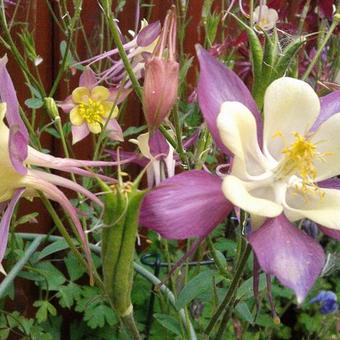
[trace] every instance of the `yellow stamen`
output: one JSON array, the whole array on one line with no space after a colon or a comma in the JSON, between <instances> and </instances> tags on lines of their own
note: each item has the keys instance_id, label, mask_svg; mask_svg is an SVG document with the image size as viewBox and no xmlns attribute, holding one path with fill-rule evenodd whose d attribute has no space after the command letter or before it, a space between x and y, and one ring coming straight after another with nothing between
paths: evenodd
<instances>
[{"instance_id":1,"label":"yellow stamen","mask_svg":"<svg viewBox=\"0 0 340 340\"><path fill-rule=\"evenodd\" d=\"M284 148L282 151L284 158L279 166L277 170L277 178L281 179L289 176L296 175L302 179L302 186L298 188L303 194L307 194L309 192L318 192L322 198L323 194L315 183L314 183L317 176L317 171L314 165L314 160L324 160L324 156L328 153L319 153L315 144L297 132L294 132L295 141L289 146ZM279 132L274 135L276 136L281 136Z\"/></svg>"},{"instance_id":2,"label":"yellow stamen","mask_svg":"<svg viewBox=\"0 0 340 340\"><path fill-rule=\"evenodd\" d=\"M105 114L105 109L103 105L100 101L96 101L91 99L89 99L87 103L83 103L79 104L78 108L78 112L88 124L97 123L95 122L103 124L103 118Z\"/></svg>"}]
</instances>

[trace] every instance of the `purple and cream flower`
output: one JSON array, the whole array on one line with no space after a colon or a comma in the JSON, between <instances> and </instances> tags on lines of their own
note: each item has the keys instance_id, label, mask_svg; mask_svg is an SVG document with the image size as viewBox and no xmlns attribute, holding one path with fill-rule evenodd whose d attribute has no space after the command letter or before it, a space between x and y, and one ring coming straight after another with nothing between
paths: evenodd
<instances>
[{"instance_id":1,"label":"purple and cream flower","mask_svg":"<svg viewBox=\"0 0 340 340\"><path fill-rule=\"evenodd\" d=\"M312 88L306 82L286 77L274 81L267 89L264 100L264 122L249 91L237 75L199 47L198 53L201 69L198 91L199 104L211 133L217 145L232 160L231 171L223 179L203 171L188 171L163 182L145 197L141 214L141 224L155 230L166 238L177 239L205 236L229 215L234 206L239 207L251 214L253 229L248 238L261 267L267 274L276 276L281 283L295 291L299 303L301 303L320 274L325 262L325 254L317 241L295 226L293 222L306 218L317 223L325 234L340 240L340 182L329 178L340 174L340 90L319 99Z\"/></svg>"},{"instance_id":2,"label":"purple and cream flower","mask_svg":"<svg viewBox=\"0 0 340 340\"><path fill-rule=\"evenodd\" d=\"M111 90L103 86L98 86L94 72L89 67L80 75L79 86L73 90L72 95L68 97L59 105L65 113L69 113L72 126L72 143L74 144L85 138L90 133L99 134L105 126L108 137L113 140L123 141L123 135L121 127L116 119L119 113L118 104L125 99L126 93L111 89Z\"/></svg>"},{"instance_id":3,"label":"purple and cream flower","mask_svg":"<svg viewBox=\"0 0 340 340\"><path fill-rule=\"evenodd\" d=\"M80 185L68 179L43 171L42 168L49 168L81 175L92 176L91 172L81 168L85 167L117 165L113 162L91 161L57 158L40 152L29 146L29 137L28 132L19 114L19 105L14 87L6 68L7 58L3 56L0 60L0 96L1 100L0 107L0 212L3 212L0 224L0 265L4 257L7 244L11 218L16 204L21 197L31 198L42 192L48 198L59 203L69 215L77 230L85 251L89 265L90 274L92 261L85 234L78 218L76 210L58 186L70 189L83 195L97 204L102 205L101 201L92 193ZM3 120L7 120L7 126Z\"/></svg>"}]
</instances>

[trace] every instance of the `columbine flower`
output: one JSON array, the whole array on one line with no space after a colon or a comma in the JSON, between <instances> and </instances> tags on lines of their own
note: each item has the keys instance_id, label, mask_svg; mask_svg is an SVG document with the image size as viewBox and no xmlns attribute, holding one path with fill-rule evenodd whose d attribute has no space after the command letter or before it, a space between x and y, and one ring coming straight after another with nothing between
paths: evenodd
<instances>
[{"instance_id":1,"label":"columbine flower","mask_svg":"<svg viewBox=\"0 0 340 340\"><path fill-rule=\"evenodd\" d=\"M181 239L206 235L229 214L235 204L251 214L253 224L257 228L248 237L261 267L267 274L274 275L286 286L294 290L300 304L319 275L325 262L324 252L317 242L291 223L300 219L307 218L321 225L320 229L327 235L340 239L340 186L339 181L327 179L340 173L339 159L340 141L340 91L331 93L320 100L308 84L292 78L282 78L272 83L266 91L264 109L264 130L258 109L248 90L236 74L217 61L200 47L198 53L201 69L198 91L199 104L216 144L233 159L231 173L223 179L203 171L188 171L163 182L146 196L141 215L141 224L153 229L166 238Z\"/></svg>"},{"instance_id":2,"label":"columbine flower","mask_svg":"<svg viewBox=\"0 0 340 340\"><path fill-rule=\"evenodd\" d=\"M149 24L143 19L140 31L137 34L133 33L133 39L123 45L134 72L137 78L141 78L145 65L145 57L152 53L157 43L160 32L160 23L159 21ZM120 58L116 60L114 59L120 54L116 47L115 49L106 52L83 61L80 63L89 66L104 59L111 63L112 66L96 75L98 83L105 81L111 84L122 85L121 83L126 80L126 74L123 61ZM131 84L129 80L124 84L124 88L128 88Z\"/></svg>"},{"instance_id":3,"label":"columbine flower","mask_svg":"<svg viewBox=\"0 0 340 340\"><path fill-rule=\"evenodd\" d=\"M320 305L320 312L323 314L329 314L338 311L338 308L337 297L335 293L331 291L320 291L318 295L312 299L310 301L311 304L315 303L319 303Z\"/></svg>"},{"instance_id":4,"label":"columbine flower","mask_svg":"<svg viewBox=\"0 0 340 340\"><path fill-rule=\"evenodd\" d=\"M255 24L265 31L273 29L275 27L278 20L278 14L276 10L272 8L269 8L265 3L265 1L261 1L264 2L259 5L261 6L256 7L255 11L254 12L254 20Z\"/></svg>"},{"instance_id":5,"label":"columbine flower","mask_svg":"<svg viewBox=\"0 0 340 340\"><path fill-rule=\"evenodd\" d=\"M174 148L170 145L159 131L158 131L152 135L150 139L150 133L145 133L138 136L136 140L132 139L129 141L137 144L143 157L149 161L152 161L151 165L146 169L147 175L148 188L159 185L164 179L174 176L175 171L176 161L174 157Z\"/></svg>"},{"instance_id":6,"label":"columbine flower","mask_svg":"<svg viewBox=\"0 0 340 340\"><path fill-rule=\"evenodd\" d=\"M96 134L100 133L105 125L108 137L114 140L123 141L123 134L120 126L115 118L118 116L119 111L117 106L126 96L115 90L110 90L103 86L96 86L96 80L94 72L89 68L84 71L80 77L79 85L65 101L59 105L66 113L70 112L70 120L72 124L72 143L74 144L85 138L90 132Z\"/></svg>"},{"instance_id":7,"label":"columbine flower","mask_svg":"<svg viewBox=\"0 0 340 340\"><path fill-rule=\"evenodd\" d=\"M4 211L0 224L0 265L4 256L7 244L10 222L13 211L18 200L22 197L30 198L38 195L38 191L44 193L46 197L59 203L69 215L77 229L89 262L90 274L91 272L91 258L90 253L84 232L77 216L76 210L71 204L66 196L58 189L57 185L63 187L73 190L82 194L96 203L102 205L101 201L93 194L80 185L62 177L39 170L44 167L82 175L91 176L90 172L80 167L103 166L114 165L117 163L100 161L96 162L71 159L63 159L44 154L28 146L29 137L25 126L20 117L19 110L19 105L14 87L10 77L6 69L7 58L5 57L0 60L0 96L2 101L0 104L0 211ZM7 121L8 127L4 124L4 117Z\"/></svg>"}]
</instances>

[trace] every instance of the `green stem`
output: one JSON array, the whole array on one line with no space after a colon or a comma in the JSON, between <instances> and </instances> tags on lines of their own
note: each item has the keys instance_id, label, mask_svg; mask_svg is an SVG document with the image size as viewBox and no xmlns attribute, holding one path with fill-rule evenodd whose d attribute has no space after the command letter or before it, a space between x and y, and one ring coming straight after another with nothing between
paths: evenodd
<instances>
[{"instance_id":1,"label":"green stem","mask_svg":"<svg viewBox=\"0 0 340 340\"><path fill-rule=\"evenodd\" d=\"M30 259L32 255L36 250L39 246L41 242L44 238L44 235L40 235L34 238L34 240L29 247L28 247L23 256L15 265L1 283L0 286L0 298L2 298L8 287L14 280L18 274Z\"/></svg>"},{"instance_id":2,"label":"green stem","mask_svg":"<svg viewBox=\"0 0 340 340\"><path fill-rule=\"evenodd\" d=\"M233 279L226 295L224 299L211 319L205 331L206 335L209 335L217 322L224 309L225 313L229 313L232 307L233 307L231 303L238 287L243 273L245 269L245 265L249 256L251 252L251 246L248 244L239 262L235 275Z\"/></svg>"},{"instance_id":3,"label":"green stem","mask_svg":"<svg viewBox=\"0 0 340 340\"><path fill-rule=\"evenodd\" d=\"M189 168L190 166L189 161L183 146L182 137L182 130L180 124L179 116L178 111L178 106L177 104L175 110L173 110L173 118L175 127L177 142L177 149L176 149L183 163L185 163Z\"/></svg>"},{"instance_id":4,"label":"green stem","mask_svg":"<svg viewBox=\"0 0 340 340\"><path fill-rule=\"evenodd\" d=\"M108 1L104 1L102 0L101 3L104 10L104 14L107 19L107 22L111 31L114 41L118 49L120 57L121 57L135 92L142 103L143 94L142 96L142 90L140 85L135 75L128 58L123 45L118 31L116 26L112 12Z\"/></svg>"},{"instance_id":5,"label":"green stem","mask_svg":"<svg viewBox=\"0 0 340 340\"><path fill-rule=\"evenodd\" d=\"M126 328L127 330L128 328L129 333L132 337L132 339L136 340L140 340L141 338L141 337L138 330L134 320L133 314L131 311L131 313L125 316L122 316L121 319L122 322Z\"/></svg>"},{"instance_id":6,"label":"green stem","mask_svg":"<svg viewBox=\"0 0 340 340\"><path fill-rule=\"evenodd\" d=\"M325 37L319 47L313 59L309 65L307 69L302 78L302 80L306 80L309 75L313 69L323 50L328 41L332 35L340 20L340 13L335 13L333 21Z\"/></svg>"}]
</instances>

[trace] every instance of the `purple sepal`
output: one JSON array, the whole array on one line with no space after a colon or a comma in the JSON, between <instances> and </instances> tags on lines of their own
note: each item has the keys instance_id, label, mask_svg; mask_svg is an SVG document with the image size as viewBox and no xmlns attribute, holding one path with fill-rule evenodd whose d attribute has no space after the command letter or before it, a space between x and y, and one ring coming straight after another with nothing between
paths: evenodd
<instances>
[{"instance_id":1,"label":"purple sepal","mask_svg":"<svg viewBox=\"0 0 340 340\"><path fill-rule=\"evenodd\" d=\"M9 74L6 68L7 61L7 56L2 57L4 58L0 58L0 97L2 101L7 103L7 108L6 117L9 127L13 125L17 125L28 144L29 137L28 136L28 132L20 116L19 109L19 105L14 86Z\"/></svg>"},{"instance_id":2,"label":"purple sepal","mask_svg":"<svg viewBox=\"0 0 340 340\"><path fill-rule=\"evenodd\" d=\"M205 236L222 221L226 218L232 209L232 205L224 196L221 189L221 180L218 176L212 175L204 171L193 170L185 172L170 178L164 181L157 187L150 191L145 197L142 206L140 220L141 225L156 231L164 237L168 239L182 239Z\"/></svg>"},{"instance_id":3,"label":"purple sepal","mask_svg":"<svg viewBox=\"0 0 340 340\"><path fill-rule=\"evenodd\" d=\"M209 54L206 50L199 45L196 45L197 54L200 65L200 76L197 89L199 105L203 114L205 120L217 146L223 151L230 155L231 153L224 145L221 140L217 127L216 120L220 110L221 104L226 101L236 101L244 104L254 115L257 123L258 137L260 147L262 144L262 121L258 110L256 104L247 87L238 76L215 58Z\"/></svg>"},{"instance_id":4,"label":"purple sepal","mask_svg":"<svg viewBox=\"0 0 340 340\"><path fill-rule=\"evenodd\" d=\"M121 128L121 127L116 119L110 119L107 124L106 127L107 136L112 140L117 141L124 141L123 132Z\"/></svg>"},{"instance_id":5,"label":"purple sepal","mask_svg":"<svg viewBox=\"0 0 340 340\"><path fill-rule=\"evenodd\" d=\"M160 21L156 21L143 28L138 34L137 37L137 45L143 47L149 46L152 42L154 42L156 38L160 35L161 27Z\"/></svg>"},{"instance_id":6,"label":"purple sepal","mask_svg":"<svg viewBox=\"0 0 340 340\"><path fill-rule=\"evenodd\" d=\"M123 151L119 151L119 157L120 161L130 159L130 163L136 164L142 167L143 167L147 166L150 161L150 160L146 158L135 152ZM116 161L118 160L118 151L106 150L112 157L113 160Z\"/></svg>"},{"instance_id":7,"label":"purple sepal","mask_svg":"<svg viewBox=\"0 0 340 340\"><path fill-rule=\"evenodd\" d=\"M28 149L25 137L20 130L18 126L10 126L9 147L9 154L11 162L16 171L24 176L27 172L27 168L24 166L24 162L28 155Z\"/></svg>"},{"instance_id":8,"label":"purple sepal","mask_svg":"<svg viewBox=\"0 0 340 340\"><path fill-rule=\"evenodd\" d=\"M151 155L155 157L162 155L163 156L167 156L169 153L169 145L165 138L159 130L156 130L156 131L150 134L149 140L148 142L150 150Z\"/></svg>"},{"instance_id":9,"label":"purple sepal","mask_svg":"<svg viewBox=\"0 0 340 340\"><path fill-rule=\"evenodd\" d=\"M336 230L324 227L320 225L318 225L319 228L321 232L328 236L333 238L339 241L340 241L340 230Z\"/></svg>"},{"instance_id":10,"label":"purple sepal","mask_svg":"<svg viewBox=\"0 0 340 340\"><path fill-rule=\"evenodd\" d=\"M20 189L16 190L3 215L1 219L0 226L0 265L4 257L7 245L8 239L9 229L11 218L13 214L14 209L23 192L24 192L24 189Z\"/></svg>"},{"instance_id":11,"label":"purple sepal","mask_svg":"<svg viewBox=\"0 0 340 340\"><path fill-rule=\"evenodd\" d=\"M87 124L85 122L79 126L72 125L72 144L76 144L78 142L82 140L89 135L90 132Z\"/></svg>"},{"instance_id":12,"label":"purple sepal","mask_svg":"<svg viewBox=\"0 0 340 340\"><path fill-rule=\"evenodd\" d=\"M285 216L282 214L274 219L269 219L256 231L250 234L249 241L256 255L260 265L264 272L271 275L275 275L283 285L294 290L297 297L298 303L302 302L318 277L322 269L325 262L325 256L322 247L314 240L289 222Z\"/></svg>"},{"instance_id":13,"label":"purple sepal","mask_svg":"<svg viewBox=\"0 0 340 340\"><path fill-rule=\"evenodd\" d=\"M90 89L96 86L97 81L96 79L96 75L92 69L88 67L86 67L86 68L82 73L80 76L79 81L79 86L81 87L85 87Z\"/></svg>"},{"instance_id":14,"label":"purple sepal","mask_svg":"<svg viewBox=\"0 0 340 340\"><path fill-rule=\"evenodd\" d=\"M311 131L315 131L321 124L329 118L336 113L340 113L340 90L331 93L325 96L320 98L320 105L321 103L320 113L311 129Z\"/></svg>"},{"instance_id":15,"label":"purple sepal","mask_svg":"<svg viewBox=\"0 0 340 340\"><path fill-rule=\"evenodd\" d=\"M19 105L14 86L6 67L7 62L7 58L6 56L0 59L0 94L1 100L7 104L6 119L11 132L9 139L9 152L11 161L14 168L21 174L25 174L26 172L24 165L19 163L26 159L29 138L27 129L20 117L19 109ZM23 154L19 155L19 150Z\"/></svg>"}]
</instances>

